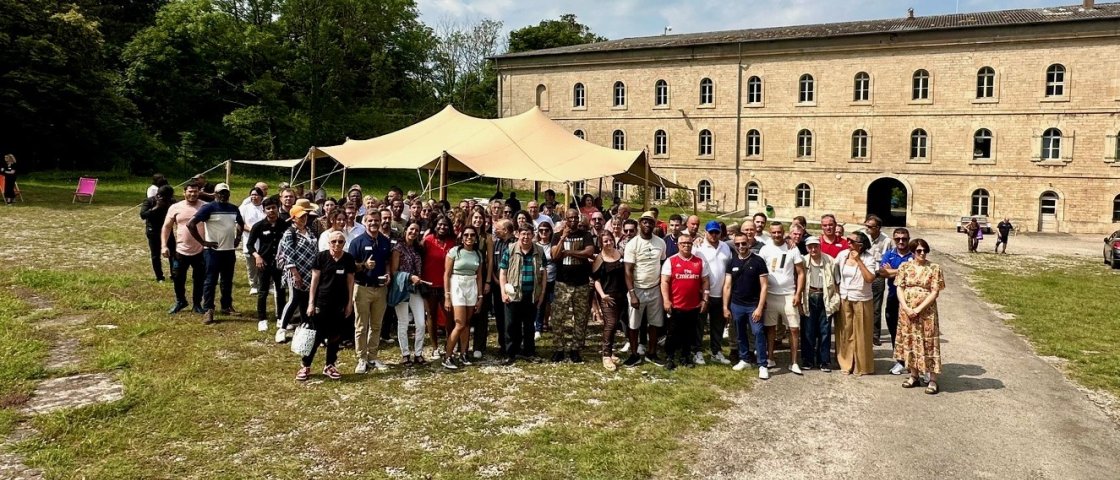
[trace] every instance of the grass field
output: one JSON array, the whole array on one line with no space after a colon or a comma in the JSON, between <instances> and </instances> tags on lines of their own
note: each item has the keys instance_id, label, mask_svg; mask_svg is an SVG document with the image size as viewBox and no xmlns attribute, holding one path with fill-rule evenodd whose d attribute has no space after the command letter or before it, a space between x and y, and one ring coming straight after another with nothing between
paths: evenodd
<instances>
[{"instance_id":1,"label":"grass field","mask_svg":"<svg viewBox=\"0 0 1120 480\"><path fill-rule=\"evenodd\" d=\"M93 205L71 205L75 174L49 174L20 179L26 203L0 210L0 231L5 232L0 286L0 436L24 421L39 434L9 447L53 478L577 478L646 478L655 474L675 475L693 447L679 440L711 424L728 397L750 388L749 376L713 366L667 372L654 366L609 373L596 364L600 333L591 327L585 365L531 364L504 368L489 362L454 374L436 368L406 369L397 366L398 348L383 347L381 357L394 368L384 374L354 375L352 351L341 352L342 382L326 382L321 375L303 385L292 380L299 359L255 328L255 297L249 297L241 259L235 279L235 307L244 314L204 327L195 314L166 315L173 298L170 284L156 284L151 278L142 224L134 209L148 183L145 179L103 175ZM125 399L113 403L30 417L19 411L38 382L69 373L111 372L125 384ZM78 339L77 366L56 371L43 368L49 347L62 338ZM451 197L490 196L494 184L470 182L452 187ZM380 193L392 182L411 189L403 178L353 179ZM42 327L39 319L88 314L79 325ZM54 309L38 311L28 298L33 292L50 301ZM253 181L240 176L233 179L233 190L246 191ZM544 336L541 351L551 353L551 338ZM314 373L323 366L321 352Z\"/></svg>"}]
</instances>

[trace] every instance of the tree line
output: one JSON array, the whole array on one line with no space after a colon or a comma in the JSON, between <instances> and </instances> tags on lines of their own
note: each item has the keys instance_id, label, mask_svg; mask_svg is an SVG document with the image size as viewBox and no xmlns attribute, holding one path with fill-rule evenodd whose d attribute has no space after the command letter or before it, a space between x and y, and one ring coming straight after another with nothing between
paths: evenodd
<instances>
[{"instance_id":1,"label":"tree line","mask_svg":"<svg viewBox=\"0 0 1120 480\"><path fill-rule=\"evenodd\" d=\"M17 154L23 171L49 169L118 170L146 173L155 169L193 171L229 158L293 158L302 156L310 145L337 144L349 138L370 138L407 126L451 104L467 114L491 118L496 115L496 77L488 56L604 40L570 14L515 30L504 38L501 22L491 19L431 26L422 23L414 0L0 0L0 116L6 119L0 133L0 150Z\"/></svg>"}]
</instances>

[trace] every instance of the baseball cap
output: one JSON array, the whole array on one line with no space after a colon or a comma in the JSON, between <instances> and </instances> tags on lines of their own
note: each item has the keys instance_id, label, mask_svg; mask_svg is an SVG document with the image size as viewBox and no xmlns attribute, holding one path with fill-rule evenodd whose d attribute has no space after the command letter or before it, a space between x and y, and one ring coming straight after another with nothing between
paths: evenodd
<instances>
[{"instance_id":1,"label":"baseball cap","mask_svg":"<svg viewBox=\"0 0 1120 480\"><path fill-rule=\"evenodd\" d=\"M307 214L307 210L297 204L290 209L289 213L291 218L297 218L305 216Z\"/></svg>"},{"instance_id":2,"label":"baseball cap","mask_svg":"<svg viewBox=\"0 0 1120 480\"><path fill-rule=\"evenodd\" d=\"M215 186L215 193L217 193L223 191L229 192L230 191L230 187L225 183L220 183Z\"/></svg>"},{"instance_id":3,"label":"baseball cap","mask_svg":"<svg viewBox=\"0 0 1120 480\"><path fill-rule=\"evenodd\" d=\"M810 236L805 239L805 245L814 244L820 245L820 240L818 237L814 236Z\"/></svg>"},{"instance_id":4,"label":"baseball cap","mask_svg":"<svg viewBox=\"0 0 1120 480\"><path fill-rule=\"evenodd\" d=\"M707 222L705 227L705 231L710 232L722 232L722 229L718 221L714 220L710 220L712 221Z\"/></svg>"},{"instance_id":5,"label":"baseball cap","mask_svg":"<svg viewBox=\"0 0 1120 480\"><path fill-rule=\"evenodd\" d=\"M653 211L645 211L640 217L640 219L647 219L656 220L656 216Z\"/></svg>"}]
</instances>

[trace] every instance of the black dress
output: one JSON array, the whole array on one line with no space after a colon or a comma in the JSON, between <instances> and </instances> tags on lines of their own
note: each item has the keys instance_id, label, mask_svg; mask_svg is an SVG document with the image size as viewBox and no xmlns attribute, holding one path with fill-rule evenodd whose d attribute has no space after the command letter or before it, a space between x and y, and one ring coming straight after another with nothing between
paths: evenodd
<instances>
[{"instance_id":1,"label":"black dress","mask_svg":"<svg viewBox=\"0 0 1120 480\"><path fill-rule=\"evenodd\" d=\"M318 287L313 303L318 310L314 320L315 328L323 335L330 337L341 335L345 321L344 310L349 301L348 294L348 275L355 274L356 266L352 256L346 252L336 261L327 250L317 254L312 269L320 272Z\"/></svg>"},{"instance_id":2,"label":"black dress","mask_svg":"<svg viewBox=\"0 0 1120 480\"><path fill-rule=\"evenodd\" d=\"M3 177L5 182L3 196L7 199L15 199L16 175L16 171L13 165L9 165L5 163L3 166L0 166L0 173Z\"/></svg>"}]
</instances>

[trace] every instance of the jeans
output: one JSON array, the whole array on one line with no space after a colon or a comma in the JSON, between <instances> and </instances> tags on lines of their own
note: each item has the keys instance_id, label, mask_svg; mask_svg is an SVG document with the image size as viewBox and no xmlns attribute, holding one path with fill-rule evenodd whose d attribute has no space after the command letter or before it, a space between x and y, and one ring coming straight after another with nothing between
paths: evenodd
<instances>
[{"instance_id":1,"label":"jeans","mask_svg":"<svg viewBox=\"0 0 1120 480\"><path fill-rule=\"evenodd\" d=\"M287 329L289 325L292 325L292 319L297 315L304 316L309 302L309 290L300 290L289 284L288 294L288 298L280 316L280 329Z\"/></svg>"},{"instance_id":2,"label":"jeans","mask_svg":"<svg viewBox=\"0 0 1120 480\"><path fill-rule=\"evenodd\" d=\"M534 325L538 308L533 302L533 292L523 292L521 300L517 302L503 303L500 308L505 310L504 315L506 319L505 325L506 329L505 336L504 352L507 357L518 355L532 356L536 354L535 348Z\"/></svg>"},{"instance_id":3,"label":"jeans","mask_svg":"<svg viewBox=\"0 0 1120 480\"><path fill-rule=\"evenodd\" d=\"M879 339L882 327L882 310L885 293L886 278L877 278L872 281L873 304L873 318L872 339Z\"/></svg>"},{"instance_id":4,"label":"jeans","mask_svg":"<svg viewBox=\"0 0 1120 480\"><path fill-rule=\"evenodd\" d=\"M553 302L555 298L555 281L546 282L546 290L544 302L537 310L535 322L535 332L542 332L544 328L544 322L546 315L548 312L547 306Z\"/></svg>"},{"instance_id":5,"label":"jeans","mask_svg":"<svg viewBox=\"0 0 1120 480\"><path fill-rule=\"evenodd\" d=\"M172 275L177 303L186 304L186 281L188 269L193 270L192 281L192 306L201 307L202 303L203 291L206 275L204 254L200 253L195 255L185 255L176 253L172 255Z\"/></svg>"},{"instance_id":6,"label":"jeans","mask_svg":"<svg viewBox=\"0 0 1120 480\"><path fill-rule=\"evenodd\" d=\"M410 293L408 299L394 306L394 310L397 318L397 332L398 342L403 356L422 354L426 328L424 301L419 293ZM410 353L407 331L410 322L409 309L415 324L413 348Z\"/></svg>"},{"instance_id":7,"label":"jeans","mask_svg":"<svg viewBox=\"0 0 1120 480\"><path fill-rule=\"evenodd\" d=\"M668 359L672 359L674 355L679 352L686 363L691 360L692 348L700 343L697 333L702 328L699 319L700 313L699 308L688 310L682 310L674 309L671 313L671 319L669 323L669 331L666 341L666 354Z\"/></svg>"},{"instance_id":8,"label":"jeans","mask_svg":"<svg viewBox=\"0 0 1120 480\"><path fill-rule=\"evenodd\" d=\"M208 249L204 251L206 261L206 278L203 290L203 310L211 310L215 309L215 288L220 288L220 304L223 311L232 307L232 281L236 260L236 254L234 250L220 251Z\"/></svg>"},{"instance_id":9,"label":"jeans","mask_svg":"<svg viewBox=\"0 0 1120 480\"><path fill-rule=\"evenodd\" d=\"M757 364L766 365L768 358L767 338L764 323L761 318L756 322L751 318L758 305L747 306L731 302L730 307L732 317L737 329L739 357L741 361L746 361L749 355L748 351L750 344L747 333L750 332L755 338L754 346L757 357Z\"/></svg>"},{"instance_id":10,"label":"jeans","mask_svg":"<svg viewBox=\"0 0 1120 480\"><path fill-rule=\"evenodd\" d=\"M808 298L808 317L802 317L801 340L801 365L807 367L824 367L831 368L831 336L832 332L831 321L826 308L823 293L815 292L810 292Z\"/></svg>"},{"instance_id":11,"label":"jeans","mask_svg":"<svg viewBox=\"0 0 1120 480\"><path fill-rule=\"evenodd\" d=\"M147 231L146 235L150 252L152 267L156 280L165 280L165 276L162 265L162 255L161 251L162 247L161 231ZM174 250L174 241L168 241L169 249ZM173 259L169 263L173 264L170 270L174 276Z\"/></svg>"},{"instance_id":12,"label":"jeans","mask_svg":"<svg viewBox=\"0 0 1120 480\"><path fill-rule=\"evenodd\" d=\"M888 296L886 299L886 321L891 339L892 349L892 353L896 342L896 338L899 320L899 300L896 294L895 296Z\"/></svg>"},{"instance_id":13,"label":"jeans","mask_svg":"<svg viewBox=\"0 0 1120 480\"><path fill-rule=\"evenodd\" d=\"M711 297L709 301L709 306L708 311L705 316L707 321L709 332L709 348L712 355L722 352L723 335L727 319L723 317L722 302L722 298L718 297ZM702 342L704 322L698 320L697 325L698 333L695 346L697 352L703 351Z\"/></svg>"},{"instance_id":14,"label":"jeans","mask_svg":"<svg viewBox=\"0 0 1120 480\"><path fill-rule=\"evenodd\" d=\"M255 289L259 289L259 273L253 255L246 253L245 256L247 268L247 271L250 288ZM267 283L264 288L268 288Z\"/></svg>"},{"instance_id":15,"label":"jeans","mask_svg":"<svg viewBox=\"0 0 1120 480\"><path fill-rule=\"evenodd\" d=\"M258 283L261 287L258 292L257 301L257 308L258 320L267 320L267 302L270 286L274 287L276 292L275 303L276 307L277 317L280 317L281 310L286 303L287 292L282 286L283 273L274 265L270 265L266 264L264 268L258 270Z\"/></svg>"},{"instance_id":16,"label":"jeans","mask_svg":"<svg viewBox=\"0 0 1120 480\"><path fill-rule=\"evenodd\" d=\"M498 345L502 355L506 355L506 338L507 330L506 326L507 310L501 296L500 283L496 281L490 283L490 292L483 301L488 300L495 318L496 328L498 336ZM472 350L485 352L489 333L489 322L484 312L472 318L472 325L474 329Z\"/></svg>"}]
</instances>

